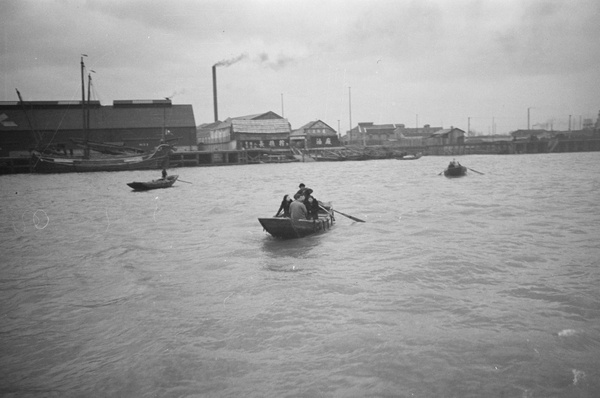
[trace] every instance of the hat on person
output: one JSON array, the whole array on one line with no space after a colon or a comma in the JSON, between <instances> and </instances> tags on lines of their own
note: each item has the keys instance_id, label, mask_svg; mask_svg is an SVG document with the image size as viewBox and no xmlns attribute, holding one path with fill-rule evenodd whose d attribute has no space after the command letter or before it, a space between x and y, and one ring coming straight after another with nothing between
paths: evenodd
<instances>
[{"instance_id":1,"label":"hat on person","mask_svg":"<svg viewBox=\"0 0 600 398\"><path fill-rule=\"evenodd\" d=\"M294 195L294 199L296 200L301 196L303 195L299 193L297 193Z\"/></svg>"},{"instance_id":2,"label":"hat on person","mask_svg":"<svg viewBox=\"0 0 600 398\"><path fill-rule=\"evenodd\" d=\"M308 188L307 187L304 191L304 195L307 196L311 195L313 191L312 189Z\"/></svg>"},{"instance_id":3,"label":"hat on person","mask_svg":"<svg viewBox=\"0 0 600 398\"><path fill-rule=\"evenodd\" d=\"M305 184L304 183L300 183L299 186L299 188L304 188L305 186Z\"/></svg>"}]
</instances>

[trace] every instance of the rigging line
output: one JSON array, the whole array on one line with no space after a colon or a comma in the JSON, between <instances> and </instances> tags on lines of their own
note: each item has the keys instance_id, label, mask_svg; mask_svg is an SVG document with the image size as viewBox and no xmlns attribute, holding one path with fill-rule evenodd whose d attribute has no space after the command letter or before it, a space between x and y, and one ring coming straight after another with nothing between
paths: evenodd
<instances>
[{"instance_id":1,"label":"rigging line","mask_svg":"<svg viewBox=\"0 0 600 398\"><path fill-rule=\"evenodd\" d=\"M66 116L66 112L72 107L69 104L64 111L62 113L58 125L54 130L52 136L46 145L43 147L42 152L49 148L56 136L61 127ZM74 95L73 94L71 97L72 101L74 97ZM40 137L42 137L42 135L40 132Z\"/></svg>"}]
</instances>

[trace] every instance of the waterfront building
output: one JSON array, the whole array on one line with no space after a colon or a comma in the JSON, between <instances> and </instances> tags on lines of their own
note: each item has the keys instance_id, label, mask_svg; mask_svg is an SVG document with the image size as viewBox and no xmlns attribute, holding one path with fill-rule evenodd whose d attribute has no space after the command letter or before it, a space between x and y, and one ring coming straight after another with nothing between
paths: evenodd
<instances>
[{"instance_id":1,"label":"waterfront building","mask_svg":"<svg viewBox=\"0 0 600 398\"><path fill-rule=\"evenodd\" d=\"M290 151L289 138L291 131L290 123L286 119L270 111L262 114L244 116L229 118L222 122L215 122L208 130L208 135L200 138L198 146L200 150L209 151L222 151L258 149L271 150L279 150Z\"/></svg>"},{"instance_id":2,"label":"waterfront building","mask_svg":"<svg viewBox=\"0 0 600 398\"><path fill-rule=\"evenodd\" d=\"M519 140L542 139L549 139L554 138L557 133L556 131L550 131L543 129L520 129L514 131L510 133L514 140Z\"/></svg>"},{"instance_id":3,"label":"waterfront building","mask_svg":"<svg viewBox=\"0 0 600 398\"><path fill-rule=\"evenodd\" d=\"M400 123L378 125L371 122L362 122L350 130L344 138L344 143L350 145L365 145L369 146L380 145L388 145L406 147L418 147L424 145L424 140L437 131L442 130L442 127L433 127L427 124L422 127L409 128Z\"/></svg>"},{"instance_id":4,"label":"waterfront building","mask_svg":"<svg viewBox=\"0 0 600 398\"><path fill-rule=\"evenodd\" d=\"M441 129L435 132L426 138L426 145L463 145L465 141L465 131L461 129L457 128L451 126L449 129Z\"/></svg>"},{"instance_id":5,"label":"waterfront building","mask_svg":"<svg viewBox=\"0 0 600 398\"><path fill-rule=\"evenodd\" d=\"M437 131L442 130L442 127L433 127L426 123L423 127L408 128L403 124L399 124L395 131L397 139L397 145L404 148L415 147L420 147L426 145L426 139L431 136Z\"/></svg>"},{"instance_id":6,"label":"waterfront building","mask_svg":"<svg viewBox=\"0 0 600 398\"><path fill-rule=\"evenodd\" d=\"M337 133L335 130L321 120L316 120L308 123L297 129L292 131L290 135L290 145L297 148L304 149L331 148L341 146Z\"/></svg>"},{"instance_id":7,"label":"waterfront building","mask_svg":"<svg viewBox=\"0 0 600 398\"><path fill-rule=\"evenodd\" d=\"M361 122L355 127L348 132L345 138L345 144L350 145L363 145L367 146L372 145L386 145L397 141L395 130L398 124L387 124L377 125L372 122Z\"/></svg>"},{"instance_id":8,"label":"waterfront building","mask_svg":"<svg viewBox=\"0 0 600 398\"><path fill-rule=\"evenodd\" d=\"M81 144L86 138L91 142L110 144L144 150L150 150L157 146L164 139L183 149L191 149L196 143L196 129L192 105L175 105L168 99L161 100L115 100L112 105L104 106L98 101L86 102L84 110L81 101L48 101L0 102L0 157L19 156L27 156L29 151L35 148L57 150L66 154L78 154L82 151Z\"/></svg>"}]
</instances>

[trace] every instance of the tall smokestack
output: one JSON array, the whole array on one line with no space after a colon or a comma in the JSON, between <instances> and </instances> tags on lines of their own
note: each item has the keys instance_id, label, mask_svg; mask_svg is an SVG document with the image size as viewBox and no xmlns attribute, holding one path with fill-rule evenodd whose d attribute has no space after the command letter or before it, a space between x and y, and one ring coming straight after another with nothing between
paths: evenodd
<instances>
[{"instance_id":1,"label":"tall smokestack","mask_svg":"<svg viewBox=\"0 0 600 398\"><path fill-rule=\"evenodd\" d=\"M214 117L216 123L218 120L218 115L217 94L217 85L216 68L217 64L216 64L212 66L213 87L214 108Z\"/></svg>"}]
</instances>

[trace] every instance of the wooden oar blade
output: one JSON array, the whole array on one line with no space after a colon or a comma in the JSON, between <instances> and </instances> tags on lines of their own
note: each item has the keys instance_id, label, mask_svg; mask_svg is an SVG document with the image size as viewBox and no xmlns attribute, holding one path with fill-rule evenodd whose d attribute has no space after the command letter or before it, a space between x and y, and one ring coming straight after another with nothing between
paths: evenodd
<instances>
[{"instance_id":1,"label":"wooden oar blade","mask_svg":"<svg viewBox=\"0 0 600 398\"><path fill-rule=\"evenodd\" d=\"M485 175L485 174L473 169L467 167L467 169L468 169L479 174L484 175Z\"/></svg>"}]
</instances>

